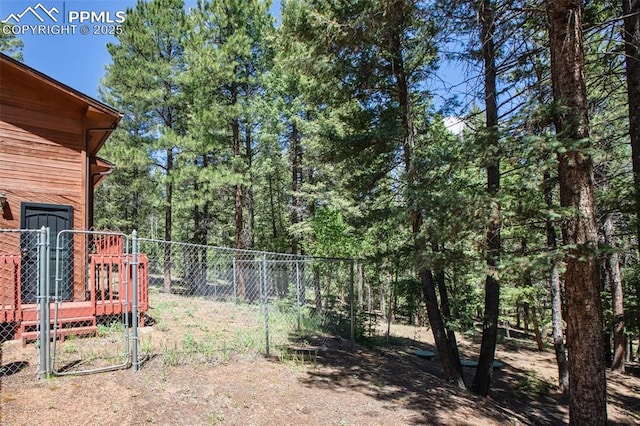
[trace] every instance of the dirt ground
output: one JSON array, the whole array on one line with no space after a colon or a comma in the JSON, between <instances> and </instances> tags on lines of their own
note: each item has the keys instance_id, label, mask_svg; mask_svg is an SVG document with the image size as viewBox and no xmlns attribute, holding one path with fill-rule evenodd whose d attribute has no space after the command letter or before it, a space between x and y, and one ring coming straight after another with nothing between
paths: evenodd
<instances>
[{"instance_id":1,"label":"dirt ground","mask_svg":"<svg viewBox=\"0 0 640 426\"><path fill-rule=\"evenodd\" d=\"M443 381L438 358L429 361L413 354L418 349L434 350L432 334L428 329L397 325L392 328L392 340L351 348L346 341L331 341L316 351L293 352L284 357L269 358L250 352L232 353L222 359L199 362L167 363L161 354L153 354L138 373L124 370L81 376L66 376L43 380L36 379L37 359L33 345L22 346L21 341L3 343L3 365L20 363L21 369L15 374L0 376L0 423L8 425L137 425L141 424L168 425L271 425L275 424L338 425L481 425L562 424L568 421L567 403L555 389L555 363L552 351L536 352L531 341L523 339L505 339L499 346L496 357L505 367L495 371L490 398L480 398L450 386ZM638 366L630 365L628 375L608 373L608 413L611 424L640 424L640 382ZM475 358L479 345L461 337L461 353L466 358ZM465 368L468 382L472 380L473 368ZM161 333L152 326L146 333Z\"/></svg>"}]
</instances>

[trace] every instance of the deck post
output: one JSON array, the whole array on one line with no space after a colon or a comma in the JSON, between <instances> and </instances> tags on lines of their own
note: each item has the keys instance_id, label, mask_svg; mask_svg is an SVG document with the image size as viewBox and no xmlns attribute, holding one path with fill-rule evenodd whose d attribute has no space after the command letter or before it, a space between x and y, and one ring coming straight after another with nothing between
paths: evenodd
<instances>
[{"instance_id":1,"label":"deck post","mask_svg":"<svg viewBox=\"0 0 640 426\"><path fill-rule=\"evenodd\" d=\"M50 321L49 298L50 269L48 265L49 257L49 229L43 226L38 233L38 269L39 291L40 314L39 359L40 365L39 378L44 379L49 377L51 372L50 365Z\"/></svg>"},{"instance_id":2,"label":"deck post","mask_svg":"<svg viewBox=\"0 0 640 426\"><path fill-rule=\"evenodd\" d=\"M138 371L138 314L139 316L138 307L138 258L137 235L136 229L132 231L132 262L131 266L132 270L132 342L132 352L131 356L132 358L131 367L132 371Z\"/></svg>"}]
</instances>

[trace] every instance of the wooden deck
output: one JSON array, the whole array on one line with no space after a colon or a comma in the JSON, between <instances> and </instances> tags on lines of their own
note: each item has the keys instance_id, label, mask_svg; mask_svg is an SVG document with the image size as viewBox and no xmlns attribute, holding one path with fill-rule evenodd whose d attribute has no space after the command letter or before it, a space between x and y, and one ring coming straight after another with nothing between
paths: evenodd
<instances>
[{"instance_id":1,"label":"wooden deck","mask_svg":"<svg viewBox=\"0 0 640 426\"><path fill-rule=\"evenodd\" d=\"M82 295L75 294L73 301L66 301L58 303L57 316L59 335L63 337L67 334L90 334L96 331L98 318L125 314L133 311L133 294L131 288L133 272L131 255L103 254L89 255L87 291ZM22 304L20 299L21 261L20 255L0 254L0 323L13 324L15 339L31 340L38 328L39 308L38 304ZM138 258L138 303L141 320L148 309L148 257L142 253ZM55 311L52 303L50 309L51 326L53 326Z\"/></svg>"}]
</instances>

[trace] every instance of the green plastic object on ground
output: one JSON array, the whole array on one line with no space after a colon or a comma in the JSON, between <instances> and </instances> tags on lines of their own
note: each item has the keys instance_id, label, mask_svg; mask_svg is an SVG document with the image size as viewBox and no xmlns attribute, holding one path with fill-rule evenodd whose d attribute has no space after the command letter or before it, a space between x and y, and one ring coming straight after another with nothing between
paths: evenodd
<instances>
[{"instance_id":1,"label":"green plastic object on ground","mask_svg":"<svg viewBox=\"0 0 640 426\"><path fill-rule=\"evenodd\" d=\"M430 360L436 355L434 352L426 350L417 350L413 353L416 355L423 358Z\"/></svg>"},{"instance_id":2,"label":"green plastic object on ground","mask_svg":"<svg viewBox=\"0 0 640 426\"><path fill-rule=\"evenodd\" d=\"M461 365L464 367L477 367L478 363L476 360L464 359L461 360ZM505 365L504 364L498 361L493 361L493 370L497 370L503 367Z\"/></svg>"}]
</instances>

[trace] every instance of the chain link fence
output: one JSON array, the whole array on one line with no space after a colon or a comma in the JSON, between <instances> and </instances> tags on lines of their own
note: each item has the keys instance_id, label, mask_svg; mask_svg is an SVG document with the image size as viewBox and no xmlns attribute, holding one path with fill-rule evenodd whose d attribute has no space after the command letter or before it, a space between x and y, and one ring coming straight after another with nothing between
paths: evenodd
<instances>
[{"instance_id":1,"label":"chain link fence","mask_svg":"<svg viewBox=\"0 0 640 426\"><path fill-rule=\"evenodd\" d=\"M19 342L13 340L16 335L22 335L36 339L40 335L42 323L41 319L46 310L40 296L45 285L45 280L49 279L48 269L48 234L44 230L0 230L0 377L12 375L27 367L35 361L39 373L46 369L46 360L42 357L38 357L33 348L26 350L19 346Z\"/></svg>"},{"instance_id":2,"label":"chain link fence","mask_svg":"<svg viewBox=\"0 0 640 426\"><path fill-rule=\"evenodd\" d=\"M322 347L352 347L356 334L354 280L354 264L352 259L322 258L233 249L138 238L112 232L66 231L52 235L44 228L40 230L0 230L0 329L2 340L0 347L0 375L8 376L28 367L37 367L38 376L80 374L130 367L136 371L143 362L158 359L167 364L223 362L232 358L257 355L284 357L316 352Z\"/></svg>"},{"instance_id":3,"label":"chain link fence","mask_svg":"<svg viewBox=\"0 0 640 426\"><path fill-rule=\"evenodd\" d=\"M141 330L140 337L141 356L148 358L160 355L164 363L177 364L188 362L223 362L231 357L257 355L286 357L295 352L314 351L321 347L336 345L352 344L354 339L353 301L353 262L349 259L319 258L162 241L140 238L139 249L149 258L149 309L145 324L153 326Z\"/></svg>"},{"instance_id":4,"label":"chain link fence","mask_svg":"<svg viewBox=\"0 0 640 426\"><path fill-rule=\"evenodd\" d=\"M123 368L131 365L135 328L140 312L146 311L148 304L147 291L134 291L138 276L146 280L146 257L130 254L131 246L130 238L122 233L78 231L64 231L52 236L50 228L39 230L0 230L0 330L2 342L0 364L2 377L34 365L33 353L36 348L38 376L80 374Z\"/></svg>"}]
</instances>

